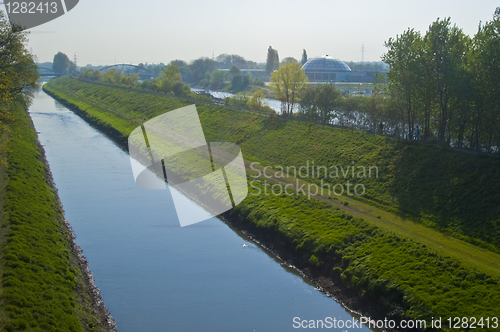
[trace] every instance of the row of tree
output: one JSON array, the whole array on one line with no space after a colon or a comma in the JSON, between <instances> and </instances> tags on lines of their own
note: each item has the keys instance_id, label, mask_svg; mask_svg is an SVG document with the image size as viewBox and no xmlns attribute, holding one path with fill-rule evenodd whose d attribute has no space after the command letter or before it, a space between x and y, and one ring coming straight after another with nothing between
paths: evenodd
<instances>
[{"instance_id":1,"label":"row of tree","mask_svg":"<svg viewBox=\"0 0 500 332\"><path fill-rule=\"evenodd\" d=\"M173 65L169 65L154 80L150 81L149 80L141 82L138 74L125 75L120 71L113 68L103 72L89 68L83 68L79 75L80 78L91 81L114 85L119 85L132 88L149 90L159 92L178 97L186 97L184 98L194 97L194 94L191 90L190 86L182 81L182 77L177 66Z\"/></svg>"},{"instance_id":2,"label":"row of tree","mask_svg":"<svg viewBox=\"0 0 500 332\"><path fill-rule=\"evenodd\" d=\"M409 139L413 139L418 127L423 139L435 139L443 144L489 151L500 146L500 92L498 88L500 81L500 8L496 9L493 20L479 26L476 36L470 37L456 26L451 26L450 19L438 20L431 24L425 35L410 29L395 38L390 38L386 44L388 51L382 58L391 67L387 76L388 86L387 91L396 110L395 116L397 120L391 125L400 127L406 134Z\"/></svg>"},{"instance_id":3,"label":"row of tree","mask_svg":"<svg viewBox=\"0 0 500 332\"><path fill-rule=\"evenodd\" d=\"M477 34L473 37L466 36L457 26L451 26L450 19L438 20L431 24L425 35L410 29L386 42L387 52L382 58L389 67L385 84L379 84L371 96L344 96L330 84L309 85L301 66L296 62L283 63L271 76L270 87L275 90L277 98L282 101L282 115L305 117L312 121L328 124L341 124L406 138L410 140L419 139L438 142L444 145L469 148L481 151L499 152L500 144L500 60L500 7L494 14L493 20L479 26ZM298 107L298 112L292 113Z\"/></svg>"},{"instance_id":4,"label":"row of tree","mask_svg":"<svg viewBox=\"0 0 500 332\"><path fill-rule=\"evenodd\" d=\"M280 64L279 58L278 51L270 46L269 46L267 54L266 63L266 72L269 74L278 69L280 65L281 65L293 62L295 63L299 63L300 62L296 59L292 57L287 57L283 59L281 63ZM303 51L300 64L303 65L308 61L307 53L305 49L303 49Z\"/></svg>"}]
</instances>

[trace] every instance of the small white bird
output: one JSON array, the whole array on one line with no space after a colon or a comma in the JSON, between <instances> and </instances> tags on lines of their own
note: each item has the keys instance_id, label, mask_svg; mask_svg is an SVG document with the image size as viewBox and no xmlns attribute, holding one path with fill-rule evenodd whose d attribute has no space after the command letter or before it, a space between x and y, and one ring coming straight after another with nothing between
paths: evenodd
<instances>
[{"instance_id":1,"label":"small white bird","mask_svg":"<svg viewBox=\"0 0 500 332\"><path fill-rule=\"evenodd\" d=\"M247 244L243 244L243 247L248 247L248 245Z\"/></svg>"}]
</instances>

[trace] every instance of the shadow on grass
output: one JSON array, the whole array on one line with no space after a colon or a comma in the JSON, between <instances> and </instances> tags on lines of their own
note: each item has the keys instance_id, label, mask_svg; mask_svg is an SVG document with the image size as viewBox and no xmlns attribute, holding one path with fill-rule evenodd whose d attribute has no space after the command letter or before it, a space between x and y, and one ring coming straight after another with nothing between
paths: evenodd
<instances>
[{"instance_id":1,"label":"shadow on grass","mask_svg":"<svg viewBox=\"0 0 500 332\"><path fill-rule=\"evenodd\" d=\"M457 237L498 252L500 251L500 159L488 156L466 154L451 150L414 142L401 142L401 148L394 160L392 194L399 204L400 212L407 217L417 219L425 225L436 228L452 236Z\"/></svg>"}]
</instances>

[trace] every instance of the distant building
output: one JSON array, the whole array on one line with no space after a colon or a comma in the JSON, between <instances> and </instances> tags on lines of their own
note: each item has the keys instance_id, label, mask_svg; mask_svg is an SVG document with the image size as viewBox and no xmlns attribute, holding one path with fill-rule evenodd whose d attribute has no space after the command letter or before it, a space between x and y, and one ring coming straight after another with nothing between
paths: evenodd
<instances>
[{"instance_id":1,"label":"distant building","mask_svg":"<svg viewBox=\"0 0 500 332\"><path fill-rule=\"evenodd\" d=\"M309 60L302 66L308 78L308 82L345 82L368 83L372 83L375 79L376 71L352 71L350 67L343 61L334 58L328 55L325 55L316 57Z\"/></svg>"}]
</instances>

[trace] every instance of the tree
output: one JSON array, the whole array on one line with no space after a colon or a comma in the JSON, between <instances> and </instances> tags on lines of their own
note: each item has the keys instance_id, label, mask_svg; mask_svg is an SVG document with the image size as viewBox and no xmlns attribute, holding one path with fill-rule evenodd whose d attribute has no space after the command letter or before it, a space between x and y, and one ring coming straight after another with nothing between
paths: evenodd
<instances>
[{"instance_id":1,"label":"tree","mask_svg":"<svg viewBox=\"0 0 500 332\"><path fill-rule=\"evenodd\" d=\"M300 94L302 90L308 82L305 72L301 69L301 65L297 63L289 63L279 67L279 69L271 74L270 86L276 93L277 100L280 100L282 105L281 109L283 115L291 115L291 114L296 103L300 102Z\"/></svg>"},{"instance_id":2,"label":"tree","mask_svg":"<svg viewBox=\"0 0 500 332\"><path fill-rule=\"evenodd\" d=\"M216 70L212 73L211 84L211 88L216 90L222 87L224 83L226 74L224 71L220 70Z\"/></svg>"},{"instance_id":3,"label":"tree","mask_svg":"<svg viewBox=\"0 0 500 332\"><path fill-rule=\"evenodd\" d=\"M315 102L320 113L320 120L322 124L329 124L334 116L335 111L334 111L338 104L338 102L341 96L340 92L337 90L333 84L320 84L317 88L317 92Z\"/></svg>"},{"instance_id":4,"label":"tree","mask_svg":"<svg viewBox=\"0 0 500 332\"><path fill-rule=\"evenodd\" d=\"M491 147L494 141L497 146L500 141L500 92L498 88L500 85L500 61L499 57L500 51L500 8L497 8L494 15L494 19L480 27L473 40L472 51L470 55L470 61L472 64L472 68L474 92L474 110L471 120L471 127L468 134L471 148L481 150L481 145L485 146L487 150L491 150Z\"/></svg>"},{"instance_id":5,"label":"tree","mask_svg":"<svg viewBox=\"0 0 500 332\"><path fill-rule=\"evenodd\" d=\"M232 87L232 91L237 92L243 90L243 77L241 74L237 74L232 77L231 82Z\"/></svg>"},{"instance_id":6,"label":"tree","mask_svg":"<svg viewBox=\"0 0 500 332\"><path fill-rule=\"evenodd\" d=\"M309 119L309 121L317 121L323 124L330 124L333 117L337 116L335 110L339 105L341 94L335 87L333 84L321 84L319 85L309 85L305 88L300 102L301 110Z\"/></svg>"},{"instance_id":7,"label":"tree","mask_svg":"<svg viewBox=\"0 0 500 332\"><path fill-rule=\"evenodd\" d=\"M108 70L102 75L102 81L109 84L119 84L121 81L123 76L124 76L122 72L114 68L112 68Z\"/></svg>"},{"instance_id":8,"label":"tree","mask_svg":"<svg viewBox=\"0 0 500 332\"><path fill-rule=\"evenodd\" d=\"M191 83L195 85L200 84L201 81L207 79L207 73L211 74L216 68L216 63L214 60L204 57L206 58L200 58L195 60L188 66L189 70L189 74L191 79Z\"/></svg>"},{"instance_id":9,"label":"tree","mask_svg":"<svg viewBox=\"0 0 500 332\"><path fill-rule=\"evenodd\" d=\"M306 51L304 48L303 50L301 62L302 65L304 65L307 61L308 60Z\"/></svg>"},{"instance_id":10,"label":"tree","mask_svg":"<svg viewBox=\"0 0 500 332\"><path fill-rule=\"evenodd\" d=\"M422 47L422 39L419 33L411 29L406 31L405 30L401 36L397 35L395 39L390 38L385 44L389 51L381 57L390 67L390 71L387 75L389 90L394 101L397 102L405 114L407 127L407 137L412 140L415 120L415 108L418 86L420 82L420 54Z\"/></svg>"},{"instance_id":11,"label":"tree","mask_svg":"<svg viewBox=\"0 0 500 332\"><path fill-rule=\"evenodd\" d=\"M59 74L62 74L70 72L75 70L76 66L69 59L66 54L62 53L63 52L59 52L54 56L53 63L53 71Z\"/></svg>"},{"instance_id":12,"label":"tree","mask_svg":"<svg viewBox=\"0 0 500 332\"><path fill-rule=\"evenodd\" d=\"M244 57L234 54L231 55L227 54L222 54L216 57L217 64L217 67L221 69L229 69L232 65L236 65L238 67L242 69L244 69L248 68L248 64Z\"/></svg>"},{"instance_id":13,"label":"tree","mask_svg":"<svg viewBox=\"0 0 500 332\"><path fill-rule=\"evenodd\" d=\"M279 67L279 58L277 50L274 49L270 46L269 45L266 63L266 71L269 73L273 72L273 71Z\"/></svg>"},{"instance_id":14,"label":"tree","mask_svg":"<svg viewBox=\"0 0 500 332\"><path fill-rule=\"evenodd\" d=\"M161 91L165 93L169 93L169 92L173 91L173 87L180 82L182 83L182 77L179 72L179 68L175 65L168 65L166 69L162 72L154 82L157 88Z\"/></svg>"},{"instance_id":15,"label":"tree","mask_svg":"<svg viewBox=\"0 0 500 332\"><path fill-rule=\"evenodd\" d=\"M241 74L241 71L239 67L235 65L232 65L229 71L229 75L230 73L231 77L234 77L236 75Z\"/></svg>"},{"instance_id":16,"label":"tree","mask_svg":"<svg viewBox=\"0 0 500 332\"><path fill-rule=\"evenodd\" d=\"M298 62L295 58L291 57L287 57L283 59L281 63L283 66L283 64L292 63L290 62L298 63Z\"/></svg>"},{"instance_id":17,"label":"tree","mask_svg":"<svg viewBox=\"0 0 500 332\"><path fill-rule=\"evenodd\" d=\"M247 105L249 108L259 110L263 108L263 107L268 105L264 102L265 96L265 95L262 89L258 89L260 90L255 91L251 98L248 100Z\"/></svg>"},{"instance_id":18,"label":"tree","mask_svg":"<svg viewBox=\"0 0 500 332\"><path fill-rule=\"evenodd\" d=\"M0 126L2 120L6 115L5 113L14 101L19 100L25 103L29 103L34 88L38 87L38 74L37 67L33 60L32 56L26 49L27 38L21 27L16 25L12 25L6 20L3 10L0 14L0 114Z\"/></svg>"},{"instance_id":19,"label":"tree","mask_svg":"<svg viewBox=\"0 0 500 332\"><path fill-rule=\"evenodd\" d=\"M178 60L173 60L168 64L170 65L174 65L178 67L179 68L181 68L187 66L187 63L185 61L177 59Z\"/></svg>"}]
</instances>

